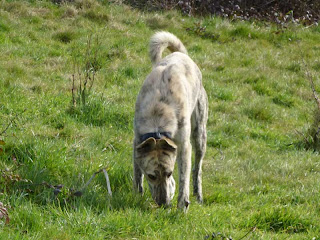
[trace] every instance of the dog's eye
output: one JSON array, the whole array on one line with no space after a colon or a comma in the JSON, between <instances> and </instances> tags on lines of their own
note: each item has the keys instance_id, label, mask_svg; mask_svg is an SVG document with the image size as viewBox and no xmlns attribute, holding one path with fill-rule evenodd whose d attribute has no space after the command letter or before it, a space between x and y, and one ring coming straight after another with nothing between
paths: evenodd
<instances>
[{"instance_id":1,"label":"dog's eye","mask_svg":"<svg viewBox=\"0 0 320 240\"><path fill-rule=\"evenodd\" d=\"M152 175L153 174L148 174L148 178L153 181L156 180L156 176Z\"/></svg>"},{"instance_id":2,"label":"dog's eye","mask_svg":"<svg viewBox=\"0 0 320 240\"><path fill-rule=\"evenodd\" d=\"M172 172L170 172L168 173L167 174L168 179L172 174Z\"/></svg>"}]
</instances>

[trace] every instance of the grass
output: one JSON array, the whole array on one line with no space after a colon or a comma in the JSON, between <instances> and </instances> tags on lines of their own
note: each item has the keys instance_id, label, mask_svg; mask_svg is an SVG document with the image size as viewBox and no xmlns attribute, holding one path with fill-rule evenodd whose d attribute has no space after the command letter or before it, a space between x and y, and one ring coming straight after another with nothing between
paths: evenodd
<instances>
[{"instance_id":1,"label":"grass","mask_svg":"<svg viewBox=\"0 0 320 240\"><path fill-rule=\"evenodd\" d=\"M233 239L240 239L249 232L245 239L320 239L320 177L319 152L302 148L303 137L296 132L307 134L313 120L314 101L301 59L306 61L310 72L315 76L319 75L319 25L307 28L297 25L282 28L263 22L234 22L214 17L198 18L186 17L174 11L149 13L136 10L127 6L106 1L85 0L57 5L49 1L0 1L0 132L10 126L0 138L5 144L0 144L0 201L6 204L11 222L7 225L0 219L0 239L202 239L218 232ZM151 69L148 53L148 39L156 30L165 30L175 33L185 44L190 54L202 71L204 85L209 97L208 145L203 174L204 204L199 206L193 196L189 212L185 216L175 208L162 209L155 206L148 191L141 197L132 193L132 150L134 103L142 82ZM85 106L72 108L71 79L74 58L83 61L86 39L92 35L101 36L101 48L95 63L98 69L94 86ZM114 197L108 198L104 176L98 175L80 197L70 196L70 189L79 190L96 170L107 167ZM44 181L53 185L64 184L63 191L54 197L53 190L42 185L25 185ZM206 26L205 33L199 33L198 28ZM316 87L320 84L315 78Z\"/></svg>"}]
</instances>

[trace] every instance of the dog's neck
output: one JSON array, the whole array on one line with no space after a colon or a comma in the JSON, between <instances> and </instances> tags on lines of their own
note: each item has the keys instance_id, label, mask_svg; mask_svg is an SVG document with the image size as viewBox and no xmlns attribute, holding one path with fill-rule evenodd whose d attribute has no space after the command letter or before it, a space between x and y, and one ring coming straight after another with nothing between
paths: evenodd
<instances>
[{"instance_id":1,"label":"dog's neck","mask_svg":"<svg viewBox=\"0 0 320 240\"><path fill-rule=\"evenodd\" d=\"M167 132L150 132L152 133L147 133L140 136L140 141L142 142L152 137L152 138L159 139L166 137L167 138L172 139L171 133Z\"/></svg>"}]
</instances>

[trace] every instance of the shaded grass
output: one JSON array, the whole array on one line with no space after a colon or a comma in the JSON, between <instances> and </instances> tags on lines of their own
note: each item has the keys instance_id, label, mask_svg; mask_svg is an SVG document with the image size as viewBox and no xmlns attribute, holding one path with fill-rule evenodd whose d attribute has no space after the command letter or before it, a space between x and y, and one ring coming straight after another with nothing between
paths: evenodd
<instances>
[{"instance_id":1,"label":"shaded grass","mask_svg":"<svg viewBox=\"0 0 320 240\"><path fill-rule=\"evenodd\" d=\"M53 38L63 43L69 43L76 37L74 32L72 31L61 31L63 32L58 32L53 35Z\"/></svg>"}]
</instances>

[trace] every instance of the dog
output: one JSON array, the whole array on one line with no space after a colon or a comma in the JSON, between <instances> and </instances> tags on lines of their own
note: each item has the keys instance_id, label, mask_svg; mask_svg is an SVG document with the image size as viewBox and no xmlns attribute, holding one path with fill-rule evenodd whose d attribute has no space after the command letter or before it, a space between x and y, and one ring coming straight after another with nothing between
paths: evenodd
<instances>
[{"instance_id":1,"label":"dog","mask_svg":"<svg viewBox=\"0 0 320 240\"><path fill-rule=\"evenodd\" d=\"M191 153L193 144L195 155L195 160L193 170L193 192L199 202L203 202L202 189L202 164L206 149L206 127L208 115L208 101L206 92L202 84L202 75L198 67L189 56L184 45L175 35L163 31L152 35L150 42L150 56L153 67L152 71L146 78L141 88L136 101L134 121L133 166L133 180L135 189L143 194L143 177L146 177L153 198L159 206L169 206L175 192L175 182L172 175L176 160L178 165L179 181L179 191L177 207L186 211L190 203L189 198L189 189L191 170ZM167 47L172 53L163 58L162 53Z\"/></svg>"}]
</instances>

